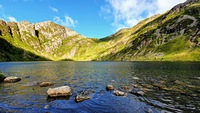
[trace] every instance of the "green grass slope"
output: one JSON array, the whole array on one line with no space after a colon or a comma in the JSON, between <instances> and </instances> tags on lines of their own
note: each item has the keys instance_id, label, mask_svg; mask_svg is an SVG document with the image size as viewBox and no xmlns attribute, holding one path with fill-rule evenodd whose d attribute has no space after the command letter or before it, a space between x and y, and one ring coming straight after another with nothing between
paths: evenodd
<instances>
[{"instance_id":1,"label":"green grass slope","mask_svg":"<svg viewBox=\"0 0 200 113\"><path fill-rule=\"evenodd\" d=\"M125 48L118 52L113 54L113 53L110 54L101 58L103 60L115 60L138 61L142 61L146 60L151 61L159 60L160 61L199 61L200 59L200 3L198 0L194 2L188 2L175 6L173 9L162 15L158 15L152 18L147 19L141 22L137 25L126 32L131 32L131 34L127 36L130 40L128 46L127 44ZM147 23L144 21L148 21ZM127 34L129 33L124 33Z\"/></svg>"},{"instance_id":2,"label":"green grass slope","mask_svg":"<svg viewBox=\"0 0 200 113\"><path fill-rule=\"evenodd\" d=\"M48 59L38 56L32 53L16 47L12 45L8 42L5 40L1 38L0 39L0 61L44 61L48 60Z\"/></svg>"}]
</instances>

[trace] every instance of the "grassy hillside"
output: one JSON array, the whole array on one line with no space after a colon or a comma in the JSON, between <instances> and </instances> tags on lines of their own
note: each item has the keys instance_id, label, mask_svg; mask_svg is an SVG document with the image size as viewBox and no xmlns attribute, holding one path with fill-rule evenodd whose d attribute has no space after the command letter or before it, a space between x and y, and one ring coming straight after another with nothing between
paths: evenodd
<instances>
[{"instance_id":1,"label":"grassy hillside","mask_svg":"<svg viewBox=\"0 0 200 113\"><path fill-rule=\"evenodd\" d=\"M158 15L152 18L147 19L141 22L137 25L125 33L123 34L130 34L126 36L129 37L130 43L122 50L114 54L110 54L102 58L104 60L110 59L111 60L150 60L150 61L154 60L175 61L173 60L186 61L199 61L200 59L200 22L200 1L186 5L185 2L182 7L178 6L174 7L173 9L162 15Z\"/></svg>"},{"instance_id":2,"label":"grassy hillside","mask_svg":"<svg viewBox=\"0 0 200 113\"><path fill-rule=\"evenodd\" d=\"M32 53L16 47L12 45L5 40L1 38L0 39L0 61L44 61L49 59L43 58Z\"/></svg>"},{"instance_id":3,"label":"grassy hillside","mask_svg":"<svg viewBox=\"0 0 200 113\"><path fill-rule=\"evenodd\" d=\"M169 11L164 14L160 15L156 15L150 18L148 18L140 22L135 26L131 28L123 29L112 35L101 39L96 39L88 38L79 34L74 31L49 21L33 24L25 21L17 23L13 22L8 22L0 21L0 39L1 47L0 60L2 61L37 60L45 60L47 59L56 61L63 60L89 61L96 60L112 60L119 61L123 60L128 61L133 61L144 60L153 61L157 60L162 61L200 61L200 0L187 0L185 3L177 5Z\"/></svg>"}]
</instances>

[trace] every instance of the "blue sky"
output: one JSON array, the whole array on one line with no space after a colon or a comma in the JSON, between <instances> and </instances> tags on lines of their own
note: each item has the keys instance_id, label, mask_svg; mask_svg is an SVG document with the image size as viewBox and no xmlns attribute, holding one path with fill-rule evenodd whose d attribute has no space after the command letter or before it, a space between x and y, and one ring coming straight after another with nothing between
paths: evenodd
<instances>
[{"instance_id":1,"label":"blue sky","mask_svg":"<svg viewBox=\"0 0 200 113\"><path fill-rule=\"evenodd\" d=\"M14 21L18 22L26 20L32 23L47 21L52 21L56 23L67 27L72 29L81 34L88 37L102 38L112 34L118 30L124 28L131 27L136 24L140 21L146 18L154 15L159 13L163 13L168 10L172 8L176 4L183 2L187 0L126 0L1 0L0 5L0 19L7 21Z\"/></svg>"}]
</instances>

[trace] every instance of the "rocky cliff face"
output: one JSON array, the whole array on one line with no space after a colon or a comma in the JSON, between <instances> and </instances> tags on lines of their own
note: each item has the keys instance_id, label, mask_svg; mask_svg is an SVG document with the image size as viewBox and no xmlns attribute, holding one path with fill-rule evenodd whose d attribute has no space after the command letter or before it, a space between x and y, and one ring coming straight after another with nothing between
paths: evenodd
<instances>
[{"instance_id":1,"label":"rocky cliff face","mask_svg":"<svg viewBox=\"0 0 200 113\"><path fill-rule=\"evenodd\" d=\"M14 46L25 50L33 53L37 55L42 56L48 58L52 60L69 59L73 57L76 53L76 49L73 48L77 46L77 44L85 44L92 43L92 39L89 39L79 34L74 31L62 26L61 26L49 21L40 23L32 24L26 21L18 22L20 23L11 22L7 22L7 23L1 20L0 23L0 37L6 40ZM65 51L59 50L65 46L67 47L69 51ZM65 54L65 52L67 53L69 54ZM64 57L62 57L63 55L64 53ZM64 41L69 40L66 42Z\"/></svg>"},{"instance_id":2,"label":"rocky cliff face","mask_svg":"<svg viewBox=\"0 0 200 113\"><path fill-rule=\"evenodd\" d=\"M186 2L182 3L179 4L175 6L170 10L171 12L176 11L178 12L183 8L187 7L189 5L194 4L200 1L198 0L187 0Z\"/></svg>"},{"instance_id":3,"label":"rocky cliff face","mask_svg":"<svg viewBox=\"0 0 200 113\"><path fill-rule=\"evenodd\" d=\"M99 60L164 60L200 60L200 15L200 0L187 0L186 2L178 5L173 8L169 11L162 15L156 15L150 18L148 18L140 22L135 26L131 28L127 29L123 29L112 35L105 38L99 40L95 39L87 38L65 27L61 26L49 21L33 24L26 21L21 22L17 23L13 22L5 22L0 19L0 39L3 39L5 44L5 41L13 46L13 48L18 48L32 54L52 60L80 60L84 61ZM3 51L0 54L0 59L4 59L5 56L5 49L0 49ZM6 53L12 55L14 51L9 51L9 53ZM6 45L0 47L5 48ZM12 57L16 56L16 52ZM24 57L21 53L20 55Z\"/></svg>"}]
</instances>

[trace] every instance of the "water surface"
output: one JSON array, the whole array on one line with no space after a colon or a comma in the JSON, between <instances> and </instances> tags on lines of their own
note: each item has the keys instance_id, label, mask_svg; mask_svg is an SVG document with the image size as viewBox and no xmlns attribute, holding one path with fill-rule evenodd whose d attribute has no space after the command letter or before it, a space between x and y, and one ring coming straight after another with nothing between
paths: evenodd
<instances>
[{"instance_id":1,"label":"water surface","mask_svg":"<svg viewBox=\"0 0 200 113\"><path fill-rule=\"evenodd\" d=\"M200 80L196 78L200 77L200 62L65 62L0 62L0 72L4 73L8 76L16 76L23 79L17 83L0 83L0 111L3 112L43 112L49 112L53 113L55 112L92 113L94 112L99 113L149 113L172 112L200 112ZM38 86L32 86L28 87L23 85L35 81L39 82L48 81L55 83L53 87L67 85L71 87L73 95L69 98L61 98L53 99L48 97L46 92L49 87L42 88ZM137 96L128 92L127 91L128 96L121 97L115 96L112 91L107 91L105 88L107 84L113 84L116 89L122 90L121 86L129 86L131 87L135 84L150 89L150 91L146 92L144 96ZM78 103L74 101L75 96L85 91L90 92L92 97L91 99ZM139 80L134 79L138 76Z\"/></svg>"}]
</instances>

